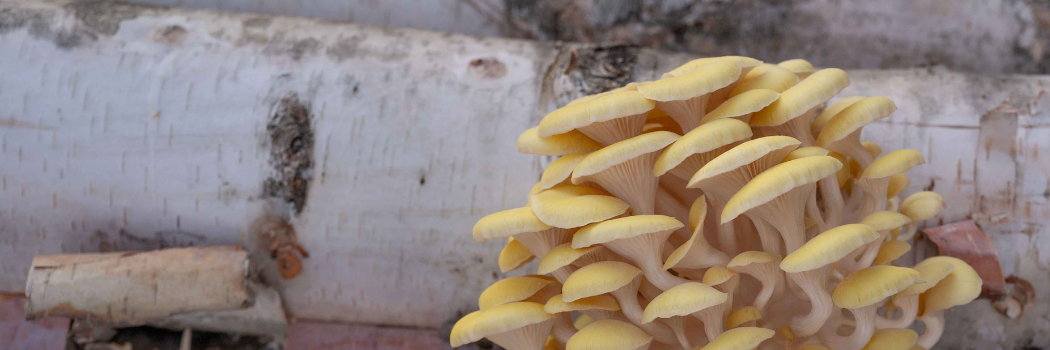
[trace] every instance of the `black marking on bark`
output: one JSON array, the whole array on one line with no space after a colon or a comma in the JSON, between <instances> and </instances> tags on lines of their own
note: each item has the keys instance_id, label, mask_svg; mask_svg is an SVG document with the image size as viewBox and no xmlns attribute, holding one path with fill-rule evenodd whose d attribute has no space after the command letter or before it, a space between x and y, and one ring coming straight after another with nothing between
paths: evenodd
<instances>
[{"instance_id":1,"label":"black marking on bark","mask_svg":"<svg viewBox=\"0 0 1050 350\"><path fill-rule=\"evenodd\" d=\"M296 214L301 213L306 204L309 185L312 177L314 138L311 122L313 117L309 107L301 102L296 94L290 94L279 101L273 109L266 128L270 144L270 156L269 163L275 171L263 184L263 189L266 196L279 198L293 205Z\"/></svg>"},{"instance_id":2,"label":"black marking on bark","mask_svg":"<svg viewBox=\"0 0 1050 350\"><path fill-rule=\"evenodd\" d=\"M630 45L615 45L611 46L588 46L576 48L572 63L570 62L568 75L579 90L585 95L595 94L613 89L628 84L632 79L632 74L636 65L639 47Z\"/></svg>"}]
</instances>

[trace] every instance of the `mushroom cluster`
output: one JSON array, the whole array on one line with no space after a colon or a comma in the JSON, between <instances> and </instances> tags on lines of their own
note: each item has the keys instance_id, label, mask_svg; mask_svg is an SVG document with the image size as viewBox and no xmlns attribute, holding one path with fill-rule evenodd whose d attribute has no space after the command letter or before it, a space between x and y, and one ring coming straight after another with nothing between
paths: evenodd
<instances>
[{"instance_id":1,"label":"mushroom cluster","mask_svg":"<svg viewBox=\"0 0 1050 350\"><path fill-rule=\"evenodd\" d=\"M479 310L462 317L450 332L453 348L486 338L509 350L762 349L906 350L933 347L943 331L945 309L970 302L980 294L981 280L968 264L952 257L931 257L912 267L894 266L894 261L908 251L918 223L936 215L945 203L937 193L921 192L899 199L909 180L904 172L925 162L921 153L908 149L884 153L877 144L859 141L863 126L889 116L897 107L886 97L847 97L828 103L850 83L846 72L833 68L816 70L803 59L768 65L748 57L730 56L693 60L656 79L577 99L551 113L519 137L516 148L523 153L558 157L547 167L525 206L487 215L473 229L474 240L508 239L498 261L502 272L515 270L538 258L538 273L498 281L484 291L479 298ZM910 328L917 319L923 324L920 334Z\"/></svg>"}]
</instances>

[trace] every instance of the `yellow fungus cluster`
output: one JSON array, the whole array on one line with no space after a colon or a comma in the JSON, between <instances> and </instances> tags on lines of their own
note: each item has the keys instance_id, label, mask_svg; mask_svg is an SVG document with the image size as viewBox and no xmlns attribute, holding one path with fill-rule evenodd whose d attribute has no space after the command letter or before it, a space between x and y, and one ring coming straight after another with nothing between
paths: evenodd
<instances>
[{"instance_id":1,"label":"yellow fungus cluster","mask_svg":"<svg viewBox=\"0 0 1050 350\"><path fill-rule=\"evenodd\" d=\"M472 230L475 240L508 239L498 261L501 271L512 271L538 258L538 274L507 278L495 283L479 297L479 310L463 317L450 332L453 348L485 338L511 350L755 349L912 349L933 347L943 331L945 309L974 300L982 283L973 268L957 258L931 257L912 267L894 267L894 261L908 251L918 223L937 215L945 203L935 192L921 192L899 199L909 181L904 172L925 162L922 153L910 149L883 153L879 145L859 141L864 126L893 114L897 106L886 97L845 97L829 103L850 81L842 69L815 70L803 59L773 65L743 56L696 59L663 75L658 81L636 83L576 100L544 117L537 127L524 132L518 139L519 152L556 157L530 192L527 205L485 216ZM925 325L922 335L908 329L916 319Z\"/></svg>"}]
</instances>

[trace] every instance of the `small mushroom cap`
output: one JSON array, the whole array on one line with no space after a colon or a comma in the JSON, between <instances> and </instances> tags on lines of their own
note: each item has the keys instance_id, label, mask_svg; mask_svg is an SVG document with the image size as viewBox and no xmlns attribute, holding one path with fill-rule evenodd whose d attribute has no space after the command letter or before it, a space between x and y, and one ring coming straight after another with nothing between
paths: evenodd
<instances>
[{"instance_id":1,"label":"small mushroom cap","mask_svg":"<svg viewBox=\"0 0 1050 350\"><path fill-rule=\"evenodd\" d=\"M671 231L684 227L684 224L671 217L660 215L636 215L608 220L591 224L580 229L573 237L572 246L577 249L607 242L646 234Z\"/></svg>"},{"instance_id":2,"label":"small mushroom cap","mask_svg":"<svg viewBox=\"0 0 1050 350\"><path fill-rule=\"evenodd\" d=\"M725 87L736 81L741 74L741 68L733 63L724 61L707 64L701 69L675 76L669 76L645 85L638 87L638 91L648 99L665 102L670 101L680 101L704 95Z\"/></svg>"},{"instance_id":3,"label":"small mushroom cap","mask_svg":"<svg viewBox=\"0 0 1050 350\"><path fill-rule=\"evenodd\" d=\"M577 317L577 318L573 323L574 328L578 330L582 329L594 321L592 318L586 315L581 315Z\"/></svg>"},{"instance_id":4,"label":"small mushroom cap","mask_svg":"<svg viewBox=\"0 0 1050 350\"><path fill-rule=\"evenodd\" d=\"M907 242L892 240L881 245L877 253L874 263L877 265L881 265L889 263L904 255L906 253L911 250L911 246Z\"/></svg>"},{"instance_id":5,"label":"small mushroom cap","mask_svg":"<svg viewBox=\"0 0 1050 350\"><path fill-rule=\"evenodd\" d=\"M825 102L836 95L843 89L849 85L848 75L840 69L831 68L818 71L782 93L778 100L752 115L750 122L751 126L774 126L783 124L790 120L795 118Z\"/></svg>"},{"instance_id":6,"label":"small mushroom cap","mask_svg":"<svg viewBox=\"0 0 1050 350\"><path fill-rule=\"evenodd\" d=\"M881 148L877 143L873 142L861 142L862 147L864 147L871 156L873 158L877 158L883 152Z\"/></svg>"},{"instance_id":7,"label":"small mushroom cap","mask_svg":"<svg viewBox=\"0 0 1050 350\"><path fill-rule=\"evenodd\" d=\"M942 260L954 265L953 270L944 278L934 286L921 295L920 305L924 305L923 314L946 309L954 306L967 304L977 298L980 294L983 281L974 269L964 261L953 257L944 256L930 257L926 260Z\"/></svg>"},{"instance_id":8,"label":"small mushroom cap","mask_svg":"<svg viewBox=\"0 0 1050 350\"><path fill-rule=\"evenodd\" d=\"M889 328L876 330L867 344L862 350L909 350L916 342L918 338L918 334L914 331L909 329Z\"/></svg>"},{"instance_id":9,"label":"small mushroom cap","mask_svg":"<svg viewBox=\"0 0 1050 350\"><path fill-rule=\"evenodd\" d=\"M777 254L769 253L758 251L745 251L734 257L727 265L728 268L740 267L755 264L777 262L781 260L781 256Z\"/></svg>"},{"instance_id":10,"label":"small mushroom cap","mask_svg":"<svg viewBox=\"0 0 1050 350\"><path fill-rule=\"evenodd\" d=\"M778 99L780 95L777 91L766 89L753 89L736 95L725 101L701 119L701 124L720 119L738 117L756 112L764 108Z\"/></svg>"},{"instance_id":11,"label":"small mushroom cap","mask_svg":"<svg viewBox=\"0 0 1050 350\"><path fill-rule=\"evenodd\" d=\"M815 117L810 126L811 132L814 136L818 136L825 125L837 114L848 107L865 98L864 96L853 96L841 98L830 104L820 113Z\"/></svg>"},{"instance_id":12,"label":"small mushroom cap","mask_svg":"<svg viewBox=\"0 0 1050 350\"><path fill-rule=\"evenodd\" d=\"M478 242L482 242L488 239L499 238L507 238L522 233L537 232L546 230L552 227L542 222L529 207L522 207L506 210L488 215L479 220L475 225L473 229L473 237Z\"/></svg>"},{"instance_id":13,"label":"small mushroom cap","mask_svg":"<svg viewBox=\"0 0 1050 350\"><path fill-rule=\"evenodd\" d=\"M546 190L563 182L570 177L574 168L587 154L580 153L578 154L572 154L563 156L553 161L544 171L541 176L540 185L540 189Z\"/></svg>"},{"instance_id":14,"label":"small mushroom cap","mask_svg":"<svg viewBox=\"0 0 1050 350\"><path fill-rule=\"evenodd\" d=\"M511 236L499 255L498 262L501 272L505 273L521 267L534 259L536 257L523 244L515 240Z\"/></svg>"},{"instance_id":15,"label":"small mushroom cap","mask_svg":"<svg viewBox=\"0 0 1050 350\"><path fill-rule=\"evenodd\" d=\"M680 136L674 133L666 131L656 131L637 136L615 143L589 154L578 163L573 171L572 178L573 183L579 183L581 177L592 175L607 169L615 165L623 163L648 153L657 152L678 140Z\"/></svg>"},{"instance_id":16,"label":"small mushroom cap","mask_svg":"<svg viewBox=\"0 0 1050 350\"><path fill-rule=\"evenodd\" d=\"M565 350L633 350L647 346L654 338L633 324L616 320L606 319L593 322L580 330L567 341Z\"/></svg>"},{"instance_id":17,"label":"small mushroom cap","mask_svg":"<svg viewBox=\"0 0 1050 350\"><path fill-rule=\"evenodd\" d=\"M721 56L717 57L708 57L692 60L664 74L663 77L679 76L693 72L709 64L718 62L734 64L741 69L755 67L762 65L762 62L753 58L742 56Z\"/></svg>"},{"instance_id":18,"label":"small mushroom cap","mask_svg":"<svg viewBox=\"0 0 1050 350\"><path fill-rule=\"evenodd\" d=\"M803 345L798 349L801 350L831 350L826 347L822 345L818 344L805 344L807 345Z\"/></svg>"},{"instance_id":19,"label":"small mushroom cap","mask_svg":"<svg viewBox=\"0 0 1050 350\"><path fill-rule=\"evenodd\" d=\"M775 152L782 152L786 154L796 149L800 144L799 140L786 136L767 136L745 142L726 151L703 166L690 180L687 187L694 189L699 182L736 169L751 163L765 156Z\"/></svg>"},{"instance_id":20,"label":"small mushroom cap","mask_svg":"<svg viewBox=\"0 0 1050 350\"><path fill-rule=\"evenodd\" d=\"M571 243L565 243L551 249L539 262L537 273L543 275L549 274L562 267L567 266L583 256L601 249L601 247L587 247L579 249L575 249L571 247Z\"/></svg>"},{"instance_id":21,"label":"small mushroom cap","mask_svg":"<svg viewBox=\"0 0 1050 350\"><path fill-rule=\"evenodd\" d=\"M913 284L923 282L921 274L917 271L909 268L890 266L873 266L856 271L846 276L834 290L832 296L834 303L841 308L853 309L862 308L876 303L903 290Z\"/></svg>"},{"instance_id":22,"label":"small mushroom cap","mask_svg":"<svg viewBox=\"0 0 1050 350\"><path fill-rule=\"evenodd\" d=\"M887 198L891 198L899 194L910 184L910 180L906 174L900 173L891 176L887 189Z\"/></svg>"},{"instance_id":23,"label":"small mushroom cap","mask_svg":"<svg viewBox=\"0 0 1050 350\"><path fill-rule=\"evenodd\" d=\"M723 304L728 298L727 294L719 291L705 284L697 282L688 282L674 286L652 299L643 311L643 322L648 323L658 318L668 318L678 316L684 316L712 307Z\"/></svg>"},{"instance_id":24,"label":"small mushroom cap","mask_svg":"<svg viewBox=\"0 0 1050 350\"><path fill-rule=\"evenodd\" d=\"M761 311L757 307L751 306L745 306L733 312L728 316L727 323L727 328L730 329L735 328L747 322L756 321L762 318Z\"/></svg>"},{"instance_id":25,"label":"small mushroom cap","mask_svg":"<svg viewBox=\"0 0 1050 350\"><path fill-rule=\"evenodd\" d=\"M843 258L856 249L861 247L880 238L878 232L868 225L862 224L847 224L830 229L819 234L811 239L799 248L784 258L780 264L781 269L789 273L796 273L813 270L833 263Z\"/></svg>"},{"instance_id":26,"label":"small mushroom cap","mask_svg":"<svg viewBox=\"0 0 1050 350\"><path fill-rule=\"evenodd\" d=\"M825 156L829 154L828 150L821 147L813 146L807 147L802 147L795 150L790 153L785 157L783 161L789 161L801 158L817 156Z\"/></svg>"},{"instance_id":27,"label":"small mushroom cap","mask_svg":"<svg viewBox=\"0 0 1050 350\"><path fill-rule=\"evenodd\" d=\"M561 134L596 123L645 113L655 108L655 103L643 96L637 91L621 90L599 96L586 101L570 104L556 110L545 116L540 122L537 128L537 134L541 137L550 137L554 135Z\"/></svg>"},{"instance_id":28,"label":"small mushroom cap","mask_svg":"<svg viewBox=\"0 0 1050 350\"><path fill-rule=\"evenodd\" d=\"M704 274L702 281L702 283L712 286L719 285L728 281L732 278L739 275L726 267L720 266L715 266L708 269Z\"/></svg>"},{"instance_id":29,"label":"small mushroom cap","mask_svg":"<svg viewBox=\"0 0 1050 350\"><path fill-rule=\"evenodd\" d=\"M472 322L480 315L481 311L474 311L463 316L456 322L450 332L450 345L454 348L480 340L483 337L475 337L466 330L473 328Z\"/></svg>"},{"instance_id":30,"label":"small mushroom cap","mask_svg":"<svg viewBox=\"0 0 1050 350\"><path fill-rule=\"evenodd\" d=\"M727 223L745 212L770 201L798 187L816 182L837 172L842 167L842 163L830 156L815 156L796 159L776 165L757 175L727 201L722 214L721 223Z\"/></svg>"},{"instance_id":31,"label":"small mushroom cap","mask_svg":"<svg viewBox=\"0 0 1050 350\"><path fill-rule=\"evenodd\" d=\"M815 71L815 69L811 63L803 59L791 59L778 63L778 66L789 70L795 73L811 73Z\"/></svg>"},{"instance_id":32,"label":"small mushroom cap","mask_svg":"<svg viewBox=\"0 0 1050 350\"><path fill-rule=\"evenodd\" d=\"M749 91L760 89L770 90L779 93L783 92L795 85L799 81L799 77L790 71L774 65L763 65L751 70L739 84L730 91L729 96L734 97Z\"/></svg>"},{"instance_id":33,"label":"small mushroom cap","mask_svg":"<svg viewBox=\"0 0 1050 350\"><path fill-rule=\"evenodd\" d=\"M554 315L547 313L543 310L543 305L535 302L515 302L496 306L487 310L482 311L468 325L473 326L466 330L478 339L491 335L505 332L550 320Z\"/></svg>"},{"instance_id":34,"label":"small mushroom cap","mask_svg":"<svg viewBox=\"0 0 1050 350\"><path fill-rule=\"evenodd\" d=\"M689 222L688 222L690 230L693 231L703 223L706 217L708 210L706 198L706 195L700 195L693 203L690 207L688 218Z\"/></svg>"},{"instance_id":35,"label":"small mushroom cap","mask_svg":"<svg viewBox=\"0 0 1050 350\"><path fill-rule=\"evenodd\" d=\"M921 153L915 150L907 149L902 149L891 152L878 158L867 167L860 177L867 178L883 178L903 173L915 166L926 163Z\"/></svg>"},{"instance_id":36,"label":"small mushroom cap","mask_svg":"<svg viewBox=\"0 0 1050 350\"><path fill-rule=\"evenodd\" d=\"M759 346L762 342L773 337L776 333L774 330L757 327L738 327L725 331L699 350L749 350L754 349Z\"/></svg>"},{"instance_id":37,"label":"small mushroom cap","mask_svg":"<svg viewBox=\"0 0 1050 350\"><path fill-rule=\"evenodd\" d=\"M521 301L527 299L556 281L549 277L538 275L528 275L524 276L511 277L495 282L483 291L479 297L479 306L480 310L484 311L499 305Z\"/></svg>"},{"instance_id":38,"label":"small mushroom cap","mask_svg":"<svg viewBox=\"0 0 1050 350\"><path fill-rule=\"evenodd\" d=\"M565 133L542 138L537 134L537 128L531 128L522 133L517 140L517 150L522 153L528 154L552 156L558 156L577 153L588 153L601 149L603 145L591 139L582 133L576 130L570 131Z\"/></svg>"},{"instance_id":39,"label":"small mushroom cap","mask_svg":"<svg viewBox=\"0 0 1050 350\"><path fill-rule=\"evenodd\" d=\"M912 267L916 270L918 270L926 282L913 284L898 294L902 295L913 295L925 292L936 285L954 270L955 265L945 259L926 259Z\"/></svg>"},{"instance_id":40,"label":"small mushroom cap","mask_svg":"<svg viewBox=\"0 0 1050 350\"><path fill-rule=\"evenodd\" d=\"M545 311L552 314L556 313L565 312L585 310L596 310L617 311L621 309L615 298L609 295L598 295L577 300L573 302L565 302L560 294L554 296L548 300L544 307Z\"/></svg>"},{"instance_id":41,"label":"small mushroom cap","mask_svg":"<svg viewBox=\"0 0 1050 350\"><path fill-rule=\"evenodd\" d=\"M570 302L588 297L611 292L629 284L642 273L640 269L627 263L616 261L603 261L587 265L573 272L566 280L562 288L562 297L564 301Z\"/></svg>"},{"instance_id":42,"label":"small mushroom cap","mask_svg":"<svg viewBox=\"0 0 1050 350\"><path fill-rule=\"evenodd\" d=\"M733 143L749 139L753 135L750 127L745 123L735 119L722 119L703 124L690 131L673 143L666 147L655 162L653 171L655 176L661 176L682 163L687 158L695 154L708 152Z\"/></svg>"},{"instance_id":43,"label":"small mushroom cap","mask_svg":"<svg viewBox=\"0 0 1050 350\"><path fill-rule=\"evenodd\" d=\"M910 217L914 221L920 221L929 219L937 215L941 209L945 206L945 202L942 196L936 192L924 191L915 193L909 196L901 203L900 208L901 213Z\"/></svg>"},{"instance_id":44,"label":"small mushroom cap","mask_svg":"<svg viewBox=\"0 0 1050 350\"><path fill-rule=\"evenodd\" d=\"M910 218L900 213L889 211L881 211L870 214L861 221L861 223L869 226L878 231L884 231L904 226L912 222Z\"/></svg>"},{"instance_id":45,"label":"small mushroom cap","mask_svg":"<svg viewBox=\"0 0 1050 350\"><path fill-rule=\"evenodd\" d=\"M843 109L828 121L820 130L817 140L817 145L824 147L828 147L831 143L842 139L850 134L875 121L886 117L896 110L896 105L888 98L879 96L865 98L854 103Z\"/></svg>"},{"instance_id":46,"label":"small mushroom cap","mask_svg":"<svg viewBox=\"0 0 1050 350\"><path fill-rule=\"evenodd\" d=\"M540 221L551 226L568 229L583 226L590 223L602 221L625 213L629 207L627 203L615 197L611 196L606 192L592 187L572 185L560 185L529 197L529 206Z\"/></svg>"}]
</instances>

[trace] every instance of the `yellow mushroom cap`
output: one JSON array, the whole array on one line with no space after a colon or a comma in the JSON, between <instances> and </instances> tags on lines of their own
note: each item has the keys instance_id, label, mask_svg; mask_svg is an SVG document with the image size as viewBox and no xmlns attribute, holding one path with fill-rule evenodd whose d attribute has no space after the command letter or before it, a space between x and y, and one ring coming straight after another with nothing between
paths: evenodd
<instances>
[{"instance_id":1,"label":"yellow mushroom cap","mask_svg":"<svg viewBox=\"0 0 1050 350\"><path fill-rule=\"evenodd\" d=\"M823 232L814 237L792 253L787 255L780 264L781 269L790 273L796 273L813 270L833 263L843 258L854 250L880 238L878 232L866 224L848 224L836 227Z\"/></svg>"},{"instance_id":2,"label":"yellow mushroom cap","mask_svg":"<svg viewBox=\"0 0 1050 350\"><path fill-rule=\"evenodd\" d=\"M762 342L773 337L776 332L770 329L755 327L738 327L725 331L699 350L749 350L754 349L759 346Z\"/></svg>"},{"instance_id":3,"label":"yellow mushroom cap","mask_svg":"<svg viewBox=\"0 0 1050 350\"><path fill-rule=\"evenodd\" d=\"M621 309L615 298L609 295L598 295L586 298L582 298L572 302L565 302L561 294L551 297L544 306L545 311L552 314L557 313L584 310L596 310L617 311Z\"/></svg>"},{"instance_id":4,"label":"yellow mushroom cap","mask_svg":"<svg viewBox=\"0 0 1050 350\"><path fill-rule=\"evenodd\" d=\"M831 297L838 307L850 309L855 309L869 306L897 293L913 284L923 282L921 274L917 271L909 268L890 266L873 266L856 271L846 276L834 290Z\"/></svg>"},{"instance_id":5,"label":"yellow mushroom cap","mask_svg":"<svg viewBox=\"0 0 1050 350\"><path fill-rule=\"evenodd\" d=\"M891 176L887 189L887 197L891 198L897 195L901 192L910 184L910 180L906 174L900 173Z\"/></svg>"},{"instance_id":6,"label":"yellow mushroom cap","mask_svg":"<svg viewBox=\"0 0 1050 350\"><path fill-rule=\"evenodd\" d=\"M916 270L918 270L926 282L913 284L898 294L902 295L913 295L925 292L936 285L954 270L955 265L945 259L927 259L912 267Z\"/></svg>"},{"instance_id":7,"label":"yellow mushroom cap","mask_svg":"<svg viewBox=\"0 0 1050 350\"><path fill-rule=\"evenodd\" d=\"M850 97L845 97L837 100L829 105L819 114L815 117L810 126L812 135L816 136L819 135L824 126L837 114L848 107L861 100L866 98L863 96L854 96Z\"/></svg>"},{"instance_id":8,"label":"yellow mushroom cap","mask_svg":"<svg viewBox=\"0 0 1050 350\"><path fill-rule=\"evenodd\" d=\"M710 93L727 86L736 81L741 73L741 68L732 62L722 62L708 63L701 69L675 76L669 76L653 82L638 87L638 91L648 99L664 102L685 100Z\"/></svg>"},{"instance_id":9,"label":"yellow mushroom cap","mask_svg":"<svg viewBox=\"0 0 1050 350\"><path fill-rule=\"evenodd\" d=\"M591 224L580 229L573 237L572 246L577 249L620 239L633 237L646 234L677 230L685 225L672 217L661 215L635 215L608 220Z\"/></svg>"},{"instance_id":10,"label":"yellow mushroom cap","mask_svg":"<svg viewBox=\"0 0 1050 350\"><path fill-rule=\"evenodd\" d=\"M886 117L896 110L896 106L889 98L879 96L865 98L850 105L842 110L833 117L820 129L820 133L817 139L817 144L823 147L827 147L832 143L842 139L857 130L875 121Z\"/></svg>"},{"instance_id":11,"label":"yellow mushroom cap","mask_svg":"<svg viewBox=\"0 0 1050 350\"><path fill-rule=\"evenodd\" d=\"M574 328L578 330L582 329L594 321L592 318L586 315L581 315L577 317L577 318L573 323Z\"/></svg>"},{"instance_id":12,"label":"yellow mushroom cap","mask_svg":"<svg viewBox=\"0 0 1050 350\"><path fill-rule=\"evenodd\" d=\"M746 75L744 79L729 93L729 96L734 97L749 91L761 89L770 90L779 93L785 91L793 86L799 81L799 77L792 72L781 67L773 65L763 65L754 69Z\"/></svg>"},{"instance_id":13,"label":"yellow mushroom cap","mask_svg":"<svg viewBox=\"0 0 1050 350\"><path fill-rule=\"evenodd\" d=\"M833 97L850 84L848 75L840 69L831 68L818 71L782 93L779 99L760 111L753 114L750 122L751 126L774 126L782 124L818 106Z\"/></svg>"},{"instance_id":14,"label":"yellow mushroom cap","mask_svg":"<svg viewBox=\"0 0 1050 350\"><path fill-rule=\"evenodd\" d=\"M677 76L693 72L709 64L718 62L734 64L741 69L755 67L762 65L762 62L753 58L742 56L721 56L717 57L708 57L692 60L664 74L664 77Z\"/></svg>"},{"instance_id":15,"label":"yellow mushroom cap","mask_svg":"<svg viewBox=\"0 0 1050 350\"><path fill-rule=\"evenodd\" d=\"M474 328L473 327L472 323L482 311L474 311L460 318L454 325L450 332L450 345L454 348L480 340L483 337L475 337L466 330Z\"/></svg>"},{"instance_id":16,"label":"yellow mushroom cap","mask_svg":"<svg viewBox=\"0 0 1050 350\"><path fill-rule=\"evenodd\" d=\"M661 176L682 163L687 158L692 155L711 151L730 144L750 138L752 134L750 127L745 123L735 119L722 119L703 124L687 133L665 149L656 160L653 171L655 176Z\"/></svg>"},{"instance_id":17,"label":"yellow mushroom cap","mask_svg":"<svg viewBox=\"0 0 1050 350\"><path fill-rule=\"evenodd\" d=\"M499 255L498 262L501 272L505 273L521 267L534 259L536 257L523 244L515 240L511 236Z\"/></svg>"},{"instance_id":18,"label":"yellow mushroom cap","mask_svg":"<svg viewBox=\"0 0 1050 350\"><path fill-rule=\"evenodd\" d=\"M615 143L589 154L578 163L573 171L572 178L573 183L577 183L581 177L592 175L645 154L659 151L678 140L680 136L674 133L666 131L656 131L637 136Z\"/></svg>"},{"instance_id":19,"label":"yellow mushroom cap","mask_svg":"<svg viewBox=\"0 0 1050 350\"><path fill-rule=\"evenodd\" d=\"M764 108L778 99L780 95L777 91L766 89L753 89L736 95L725 101L701 119L701 124L720 119L737 117L756 112Z\"/></svg>"},{"instance_id":20,"label":"yellow mushroom cap","mask_svg":"<svg viewBox=\"0 0 1050 350\"><path fill-rule=\"evenodd\" d=\"M872 157L873 158L877 158L882 152L881 146L874 142L861 142L861 144Z\"/></svg>"},{"instance_id":21,"label":"yellow mushroom cap","mask_svg":"<svg viewBox=\"0 0 1050 350\"><path fill-rule=\"evenodd\" d=\"M953 270L944 278L934 286L921 295L921 305L925 305L922 314L943 310L954 306L966 304L977 298L980 294L983 281L974 269L964 261L953 257L943 256L936 256L926 260L942 260L954 265Z\"/></svg>"},{"instance_id":22,"label":"yellow mushroom cap","mask_svg":"<svg viewBox=\"0 0 1050 350\"><path fill-rule=\"evenodd\" d=\"M789 70L795 73L811 73L815 71L815 69L810 62L803 59L791 59L778 63L778 66Z\"/></svg>"},{"instance_id":23,"label":"yellow mushroom cap","mask_svg":"<svg viewBox=\"0 0 1050 350\"><path fill-rule=\"evenodd\" d=\"M728 316L727 323L727 328L731 329L739 326L747 322L759 320L762 316L761 311L757 307L751 306L745 306L733 312Z\"/></svg>"},{"instance_id":24,"label":"yellow mushroom cap","mask_svg":"<svg viewBox=\"0 0 1050 350\"><path fill-rule=\"evenodd\" d=\"M702 167L690 180L687 187L694 188L698 182L733 170L751 163L773 152L789 149L793 151L801 144L798 140L787 136L767 136L748 141L734 147L713 159Z\"/></svg>"},{"instance_id":25,"label":"yellow mushroom cap","mask_svg":"<svg viewBox=\"0 0 1050 350\"><path fill-rule=\"evenodd\" d=\"M807 345L803 345L798 349L801 350L831 350L826 347L822 345L818 344L805 344Z\"/></svg>"},{"instance_id":26,"label":"yellow mushroom cap","mask_svg":"<svg viewBox=\"0 0 1050 350\"><path fill-rule=\"evenodd\" d=\"M484 311L499 305L521 301L527 299L552 283L557 283L551 278L546 276L534 275L529 275L525 276L511 277L495 282L483 291L479 297L479 306L480 310Z\"/></svg>"},{"instance_id":27,"label":"yellow mushroom cap","mask_svg":"<svg viewBox=\"0 0 1050 350\"><path fill-rule=\"evenodd\" d=\"M570 177L574 168L587 154L580 153L578 154L572 154L563 156L553 161L544 171L541 176L540 185L540 189L548 189L563 182Z\"/></svg>"},{"instance_id":28,"label":"yellow mushroom cap","mask_svg":"<svg viewBox=\"0 0 1050 350\"><path fill-rule=\"evenodd\" d=\"M570 131L565 133L542 138L537 134L537 128L531 128L522 133L517 140L517 150L522 153L528 154L552 156L558 156L577 153L587 153L595 151L603 147L603 145L591 139L582 133L576 130Z\"/></svg>"},{"instance_id":29,"label":"yellow mushroom cap","mask_svg":"<svg viewBox=\"0 0 1050 350\"><path fill-rule=\"evenodd\" d=\"M601 247L587 247L579 249L575 249L571 247L571 243L565 243L551 249L539 262L537 273L543 275L548 274L560 268L568 265L587 254L595 251Z\"/></svg>"},{"instance_id":30,"label":"yellow mushroom cap","mask_svg":"<svg viewBox=\"0 0 1050 350\"><path fill-rule=\"evenodd\" d=\"M560 185L529 197L529 207L540 221L551 226L568 229L583 226L587 224L604 220L623 214L630 207L627 203L615 197L609 195L605 191L591 187L572 185Z\"/></svg>"},{"instance_id":31,"label":"yellow mushroom cap","mask_svg":"<svg viewBox=\"0 0 1050 350\"><path fill-rule=\"evenodd\" d=\"M825 156L829 154L828 150L821 147L813 146L808 147L802 147L795 150L790 153L785 157L783 161L789 161L801 158L817 156Z\"/></svg>"},{"instance_id":32,"label":"yellow mushroom cap","mask_svg":"<svg viewBox=\"0 0 1050 350\"><path fill-rule=\"evenodd\" d=\"M798 187L816 182L835 173L842 167L842 163L830 156L815 156L796 159L776 165L757 175L727 201L722 214L721 223L729 222L745 212L770 201Z\"/></svg>"},{"instance_id":33,"label":"yellow mushroom cap","mask_svg":"<svg viewBox=\"0 0 1050 350\"><path fill-rule=\"evenodd\" d=\"M606 319L592 322L572 336L566 343L566 350L633 350L647 346L654 338L633 324L616 320Z\"/></svg>"},{"instance_id":34,"label":"yellow mushroom cap","mask_svg":"<svg viewBox=\"0 0 1050 350\"><path fill-rule=\"evenodd\" d=\"M513 303L503 304L480 312L468 325L473 326L467 331L475 337L480 338L521 328L530 325L543 322L555 317L554 315L547 313L543 310L543 305L535 302L515 302Z\"/></svg>"},{"instance_id":35,"label":"yellow mushroom cap","mask_svg":"<svg viewBox=\"0 0 1050 350\"><path fill-rule=\"evenodd\" d=\"M906 253L911 250L911 246L907 242L892 240L881 245L877 253L874 263L877 265L885 264L893 261L902 256Z\"/></svg>"},{"instance_id":36,"label":"yellow mushroom cap","mask_svg":"<svg viewBox=\"0 0 1050 350\"><path fill-rule=\"evenodd\" d=\"M876 330L867 344L862 350L909 350L916 342L918 338L918 334L914 331L909 329L889 328Z\"/></svg>"},{"instance_id":37,"label":"yellow mushroom cap","mask_svg":"<svg viewBox=\"0 0 1050 350\"><path fill-rule=\"evenodd\" d=\"M886 154L878 158L867 167L860 177L867 178L883 178L902 173L910 169L915 166L926 163L921 153L915 150L907 149L901 149Z\"/></svg>"},{"instance_id":38,"label":"yellow mushroom cap","mask_svg":"<svg viewBox=\"0 0 1050 350\"><path fill-rule=\"evenodd\" d=\"M643 96L637 91L621 90L599 96L586 101L570 104L558 109L544 117L540 122L537 128L537 134L541 137L550 137L554 135L561 134L599 122L607 121L648 112L655 107L655 103Z\"/></svg>"},{"instance_id":39,"label":"yellow mushroom cap","mask_svg":"<svg viewBox=\"0 0 1050 350\"><path fill-rule=\"evenodd\" d=\"M889 211L881 211L870 214L861 221L861 223L869 226L878 231L890 230L896 228L906 225L912 222L910 218L900 213Z\"/></svg>"},{"instance_id":40,"label":"yellow mushroom cap","mask_svg":"<svg viewBox=\"0 0 1050 350\"><path fill-rule=\"evenodd\" d=\"M476 223L473 229L473 237L478 242L482 242L488 239L499 238L504 238L523 233L543 231L552 228L543 223L529 207L522 207L520 208L510 209L485 216Z\"/></svg>"},{"instance_id":41,"label":"yellow mushroom cap","mask_svg":"<svg viewBox=\"0 0 1050 350\"><path fill-rule=\"evenodd\" d=\"M707 204L706 195L702 195L696 198L690 208L688 215L688 223L690 231L694 231L702 224L706 217L708 209Z\"/></svg>"},{"instance_id":42,"label":"yellow mushroom cap","mask_svg":"<svg viewBox=\"0 0 1050 350\"><path fill-rule=\"evenodd\" d=\"M775 262L780 260L781 256L777 254L769 253L758 251L746 251L741 253L740 253L731 260L726 266L729 268L745 266L753 264Z\"/></svg>"},{"instance_id":43,"label":"yellow mushroom cap","mask_svg":"<svg viewBox=\"0 0 1050 350\"><path fill-rule=\"evenodd\" d=\"M910 217L914 221L920 221L929 219L937 215L945 205L943 197L935 192L924 191L915 193L909 196L901 203L900 208L901 213Z\"/></svg>"},{"instance_id":44,"label":"yellow mushroom cap","mask_svg":"<svg viewBox=\"0 0 1050 350\"><path fill-rule=\"evenodd\" d=\"M723 266L714 266L705 271L702 281L702 283L712 286L719 285L728 281L739 274Z\"/></svg>"},{"instance_id":45,"label":"yellow mushroom cap","mask_svg":"<svg viewBox=\"0 0 1050 350\"><path fill-rule=\"evenodd\" d=\"M563 300L570 302L584 298L610 292L629 284L642 273L640 269L627 263L616 261L603 261L587 265L573 272L566 280L562 287Z\"/></svg>"},{"instance_id":46,"label":"yellow mushroom cap","mask_svg":"<svg viewBox=\"0 0 1050 350\"><path fill-rule=\"evenodd\" d=\"M651 300L643 312L643 322L648 323L658 318L667 318L688 315L724 303L728 298L727 294L717 290L705 284L696 282L688 282L680 284L668 289Z\"/></svg>"}]
</instances>

